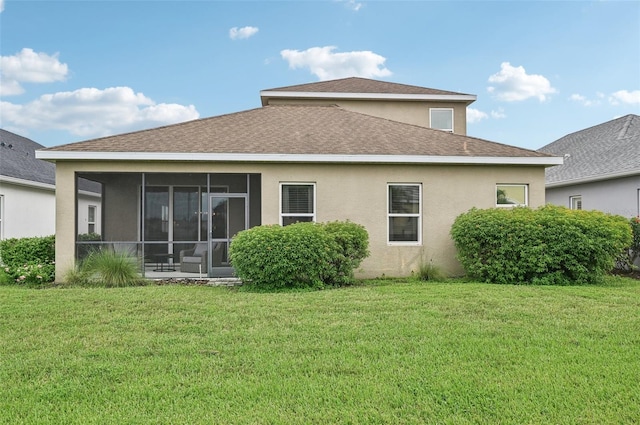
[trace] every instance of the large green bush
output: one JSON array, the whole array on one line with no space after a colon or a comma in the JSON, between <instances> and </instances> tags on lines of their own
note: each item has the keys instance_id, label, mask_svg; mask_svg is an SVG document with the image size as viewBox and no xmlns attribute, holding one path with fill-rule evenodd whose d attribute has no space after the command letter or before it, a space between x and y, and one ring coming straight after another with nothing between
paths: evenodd
<instances>
[{"instance_id":1,"label":"large green bush","mask_svg":"<svg viewBox=\"0 0 640 425\"><path fill-rule=\"evenodd\" d=\"M288 226L268 225L260 226L241 232L233 239L230 249L230 258L236 273L247 286L268 290L287 288L319 288L329 285L336 285L348 283L353 279L353 271L368 254L368 234L363 227L354 223L335 222L326 224L310 223L298 223Z\"/></svg>"},{"instance_id":2,"label":"large green bush","mask_svg":"<svg viewBox=\"0 0 640 425\"><path fill-rule=\"evenodd\" d=\"M13 238L0 241L0 260L2 264L3 281L10 283L14 282L19 283L44 283L53 281L55 274L55 236L47 236L45 237Z\"/></svg>"},{"instance_id":3,"label":"large green bush","mask_svg":"<svg viewBox=\"0 0 640 425\"><path fill-rule=\"evenodd\" d=\"M469 276L483 281L510 284L532 283L537 284L583 284L596 283L613 268L616 258L632 241L631 229L627 219L595 211L570 210L566 208L548 205L538 209L522 208L496 208L484 210L474 209L457 217L451 229L451 234L458 251L458 258Z\"/></svg>"},{"instance_id":4,"label":"large green bush","mask_svg":"<svg viewBox=\"0 0 640 425\"><path fill-rule=\"evenodd\" d=\"M336 221L323 224L324 230L330 234L337 244L338 251L333 253L331 262L335 273L333 277L333 282L325 282L333 284L347 284L352 282L354 277L354 270L358 268L363 260L370 254L368 250L369 244L368 233L364 227L355 223L347 221L347 222Z\"/></svg>"}]
</instances>

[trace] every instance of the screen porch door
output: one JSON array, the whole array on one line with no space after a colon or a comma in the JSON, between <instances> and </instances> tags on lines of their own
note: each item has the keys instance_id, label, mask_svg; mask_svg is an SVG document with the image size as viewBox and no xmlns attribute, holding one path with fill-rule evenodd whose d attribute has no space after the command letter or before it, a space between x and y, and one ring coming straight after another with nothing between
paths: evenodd
<instances>
[{"instance_id":1,"label":"screen porch door","mask_svg":"<svg viewBox=\"0 0 640 425\"><path fill-rule=\"evenodd\" d=\"M233 275L233 269L229 261L229 247L232 239L238 232L248 229L249 225L248 202L247 194L233 194L225 193L211 195L210 200L210 245L208 262L209 266L209 275L212 277L228 277Z\"/></svg>"}]
</instances>

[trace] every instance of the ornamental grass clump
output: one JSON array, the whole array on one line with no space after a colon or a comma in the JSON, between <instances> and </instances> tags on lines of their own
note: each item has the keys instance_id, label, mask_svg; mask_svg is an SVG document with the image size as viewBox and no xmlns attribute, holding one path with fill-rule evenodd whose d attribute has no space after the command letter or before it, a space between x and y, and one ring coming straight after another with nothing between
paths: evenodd
<instances>
[{"instance_id":1,"label":"ornamental grass clump","mask_svg":"<svg viewBox=\"0 0 640 425\"><path fill-rule=\"evenodd\" d=\"M138 270L138 262L136 258L125 253L115 252L111 250L92 251L79 265L76 270L69 272L66 277L66 284L72 285L114 287L120 287L135 286L147 283L141 276Z\"/></svg>"},{"instance_id":2,"label":"ornamental grass clump","mask_svg":"<svg viewBox=\"0 0 640 425\"><path fill-rule=\"evenodd\" d=\"M562 207L548 205L537 209L523 208L511 208L473 209L457 217L451 229L451 234L458 252L458 258L469 276L487 282L510 284L591 284L600 282L604 276L612 270L616 259L632 243L632 233L627 219L597 211L572 210Z\"/></svg>"}]
</instances>

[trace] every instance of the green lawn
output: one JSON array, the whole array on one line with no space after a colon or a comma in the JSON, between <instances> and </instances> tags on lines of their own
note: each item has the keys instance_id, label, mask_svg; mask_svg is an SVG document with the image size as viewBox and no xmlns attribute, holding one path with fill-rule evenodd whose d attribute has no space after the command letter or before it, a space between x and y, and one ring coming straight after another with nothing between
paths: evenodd
<instances>
[{"instance_id":1,"label":"green lawn","mask_svg":"<svg viewBox=\"0 0 640 425\"><path fill-rule=\"evenodd\" d=\"M640 282L613 278L607 286L539 287L460 283L385 283L316 292L261 294L211 287L160 286L112 289L33 289L11 286L0 286L0 423L7 424L348 424L632 424L640 420Z\"/></svg>"}]
</instances>

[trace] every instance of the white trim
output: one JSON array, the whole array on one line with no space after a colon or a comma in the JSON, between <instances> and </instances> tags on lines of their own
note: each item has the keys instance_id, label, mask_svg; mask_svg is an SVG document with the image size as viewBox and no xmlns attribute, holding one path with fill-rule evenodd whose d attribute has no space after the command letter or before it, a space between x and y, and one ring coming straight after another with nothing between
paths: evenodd
<instances>
[{"instance_id":1,"label":"white trim","mask_svg":"<svg viewBox=\"0 0 640 425\"><path fill-rule=\"evenodd\" d=\"M529 184L507 183L496 183L496 193L495 206L499 208L507 208L520 207L524 206L525 207L529 205ZM499 204L497 201L497 193L498 187L516 187L520 188L520 187L524 188L524 204Z\"/></svg>"},{"instance_id":2,"label":"white trim","mask_svg":"<svg viewBox=\"0 0 640 425\"><path fill-rule=\"evenodd\" d=\"M578 210L582 210L582 195L574 195L569 197L569 208L572 209Z\"/></svg>"},{"instance_id":3,"label":"white trim","mask_svg":"<svg viewBox=\"0 0 640 425\"><path fill-rule=\"evenodd\" d=\"M546 183L546 188L550 188L566 186L593 182L633 176L640 175L640 169L626 171L595 176L584 177L575 179L561 181L559 182Z\"/></svg>"},{"instance_id":4,"label":"white trim","mask_svg":"<svg viewBox=\"0 0 640 425\"><path fill-rule=\"evenodd\" d=\"M316 217L317 211L316 204L317 200L316 191L316 182L302 182L298 181L294 182L285 182L279 182L279 223L282 227L284 217L311 217L313 222L317 222ZM313 186L313 213L283 213L282 209L283 193L283 186Z\"/></svg>"},{"instance_id":5,"label":"white trim","mask_svg":"<svg viewBox=\"0 0 640 425\"><path fill-rule=\"evenodd\" d=\"M271 91L268 90L259 92L261 99L268 98L297 98L330 99L342 99L397 100L424 101L455 101L474 102L478 97L474 95L462 94L405 94L383 93L347 93L325 92L310 92L288 91Z\"/></svg>"},{"instance_id":6,"label":"white trim","mask_svg":"<svg viewBox=\"0 0 640 425\"><path fill-rule=\"evenodd\" d=\"M454 132L455 125L454 110L453 108L429 108L429 126L430 128L448 132ZM437 128L433 126L432 112L434 112L435 111L449 111L451 115L451 128L449 129Z\"/></svg>"},{"instance_id":7,"label":"white trim","mask_svg":"<svg viewBox=\"0 0 640 425\"><path fill-rule=\"evenodd\" d=\"M474 156L443 156L421 155L382 155L360 154L353 155L339 154L259 154L237 153L188 153L166 152L115 152L61 151L36 151L36 158L46 160L107 160L130 161L165 161L212 162L235 162L302 163L364 163L397 164L478 164L501 165L539 165L550 166L563 164L563 157L496 157Z\"/></svg>"},{"instance_id":8,"label":"white trim","mask_svg":"<svg viewBox=\"0 0 640 425\"><path fill-rule=\"evenodd\" d=\"M422 183L405 183L399 182L397 183L387 183L386 188L387 209L386 210L387 231L386 233L387 245L392 246L422 246L422 235L423 231L422 226L422 218L423 210L422 206L423 200L423 192ZM394 213L390 212L390 186L418 186L419 192L419 209L418 213L406 213L408 214ZM418 218L417 229L417 241L391 241L389 237L390 235L390 219L393 217L401 217Z\"/></svg>"},{"instance_id":9,"label":"white trim","mask_svg":"<svg viewBox=\"0 0 640 425\"><path fill-rule=\"evenodd\" d=\"M0 182L4 182L24 186L26 186L55 191L55 185L39 182L17 178L6 176L0 176Z\"/></svg>"}]
</instances>

